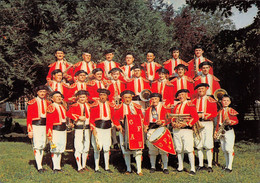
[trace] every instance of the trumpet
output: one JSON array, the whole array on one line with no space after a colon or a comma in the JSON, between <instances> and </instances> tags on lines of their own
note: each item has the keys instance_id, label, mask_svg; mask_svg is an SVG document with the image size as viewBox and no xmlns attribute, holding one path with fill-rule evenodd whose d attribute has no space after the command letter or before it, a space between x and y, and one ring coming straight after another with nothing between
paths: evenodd
<instances>
[{"instance_id":1,"label":"trumpet","mask_svg":"<svg viewBox=\"0 0 260 183\"><path fill-rule=\"evenodd\" d=\"M173 126L174 124L176 128L180 128L180 125L185 124L186 124L187 120L188 120L192 117L191 116L190 114L179 114L167 113L166 115L166 119L168 122L172 122L173 124ZM177 120L172 120L175 119Z\"/></svg>"}]
</instances>

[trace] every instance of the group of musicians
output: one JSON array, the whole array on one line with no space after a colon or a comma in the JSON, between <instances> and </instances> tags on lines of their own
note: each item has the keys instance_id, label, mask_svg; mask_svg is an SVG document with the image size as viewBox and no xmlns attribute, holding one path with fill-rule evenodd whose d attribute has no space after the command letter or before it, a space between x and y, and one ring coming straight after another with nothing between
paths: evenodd
<instances>
[{"instance_id":1,"label":"group of musicians","mask_svg":"<svg viewBox=\"0 0 260 183\"><path fill-rule=\"evenodd\" d=\"M74 138L75 158L77 165L77 171L81 173L89 170L86 165L91 142L94 150L95 173L101 173L99 166L100 152L103 148L105 172L112 173L109 167L110 147L118 147L116 131L119 131L119 145L124 157L126 168L125 174L131 174L131 153L135 157L138 175L142 176L142 150L147 143L151 167L150 173L154 173L156 169L156 156L160 153L163 166L163 173L168 174L168 153L177 154L178 162L177 172L184 171L183 163L184 153L187 153L191 168L189 174L194 176L196 171L203 171L213 172L212 166L214 139L219 139L226 160L226 164L223 169L227 172L231 172L234 153L235 134L232 126L238 123L236 111L229 107L232 98L226 94L221 95L218 102L212 97L220 88L219 81L213 74L213 66L211 61L202 56L204 52L202 45L195 45L194 50L194 59L187 63L179 58L180 48L174 47L169 50L173 58L168 60L162 66L155 61L155 53L147 52L147 62L140 64L134 64L134 54L128 53L125 58L126 65L120 67L119 63L113 61L114 50L110 49L103 52L106 60L96 64L92 61L90 52L83 52L83 60L73 65L65 60L65 51L57 50L55 54L57 61L50 65L46 85L36 87L37 96L28 102L27 125L28 137L32 139L37 169L40 174L46 170L42 167L43 151L48 140L51 146L51 154L54 173L62 172L61 159L66 147L68 126L72 127L75 132ZM194 146L198 149L199 166L195 170L195 159ZM206 151L207 161L207 169L204 165L203 149ZM167 135L169 125L172 126L172 135ZM217 125L214 125L214 119L217 119Z\"/></svg>"}]
</instances>

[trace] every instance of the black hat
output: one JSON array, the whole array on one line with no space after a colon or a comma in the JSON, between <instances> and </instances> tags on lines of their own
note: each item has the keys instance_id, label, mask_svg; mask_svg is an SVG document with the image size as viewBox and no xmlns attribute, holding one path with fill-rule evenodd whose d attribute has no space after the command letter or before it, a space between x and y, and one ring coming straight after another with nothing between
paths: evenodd
<instances>
[{"instance_id":1,"label":"black hat","mask_svg":"<svg viewBox=\"0 0 260 183\"><path fill-rule=\"evenodd\" d=\"M176 50L179 50L180 52L180 48L179 48L175 46L169 49L170 54L171 53Z\"/></svg>"},{"instance_id":2,"label":"black hat","mask_svg":"<svg viewBox=\"0 0 260 183\"><path fill-rule=\"evenodd\" d=\"M52 97L56 94L60 94L62 98L64 98L63 94L59 91L55 91L51 93L50 96L51 97Z\"/></svg>"},{"instance_id":3,"label":"black hat","mask_svg":"<svg viewBox=\"0 0 260 183\"><path fill-rule=\"evenodd\" d=\"M226 94L225 94L221 97L220 101L221 100L225 97L231 98L229 99L232 100L232 97L230 95Z\"/></svg>"},{"instance_id":4,"label":"black hat","mask_svg":"<svg viewBox=\"0 0 260 183\"><path fill-rule=\"evenodd\" d=\"M110 95L110 91L106 89L100 89L102 88L98 89L97 88L97 92L101 94L102 93L106 93L104 94Z\"/></svg>"},{"instance_id":5,"label":"black hat","mask_svg":"<svg viewBox=\"0 0 260 183\"><path fill-rule=\"evenodd\" d=\"M107 73L110 74L114 72L118 71L122 73L124 72L119 68L113 68Z\"/></svg>"},{"instance_id":6,"label":"black hat","mask_svg":"<svg viewBox=\"0 0 260 183\"><path fill-rule=\"evenodd\" d=\"M178 65L173 69L177 70L181 67L185 69L187 71L188 71L188 67L183 64L180 64Z\"/></svg>"},{"instance_id":7,"label":"black hat","mask_svg":"<svg viewBox=\"0 0 260 183\"><path fill-rule=\"evenodd\" d=\"M150 50L146 52L147 53L145 54L152 53L155 55L155 51L154 50Z\"/></svg>"},{"instance_id":8,"label":"black hat","mask_svg":"<svg viewBox=\"0 0 260 183\"><path fill-rule=\"evenodd\" d=\"M130 94L134 96L135 94L133 91L129 90L124 90L124 91L120 93L120 97L121 97L126 94Z\"/></svg>"},{"instance_id":9,"label":"black hat","mask_svg":"<svg viewBox=\"0 0 260 183\"><path fill-rule=\"evenodd\" d=\"M76 97L80 95L84 95L89 96L89 92L85 90L79 90L75 95Z\"/></svg>"},{"instance_id":10,"label":"black hat","mask_svg":"<svg viewBox=\"0 0 260 183\"><path fill-rule=\"evenodd\" d=\"M92 53L88 50L85 50L82 54L82 55L86 54L90 54Z\"/></svg>"},{"instance_id":11,"label":"black hat","mask_svg":"<svg viewBox=\"0 0 260 183\"><path fill-rule=\"evenodd\" d=\"M200 49L204 50L204 47L200 44L198 44L194 46L194 51L196 49Z\"/></svg>"},{"instance_id":12,"label":"black hat","mask_svg":"<svg viewBox=\"0 0 260 183\"><path fill-rule=\"evenodd\" d=\"M104 55L105 55L109 53L114 53L114 50L112 49L108 49L104 51Z\"/></svg>"},{"instance_id":13,"label":"black hat","mask_svg":"<svg viewBox=\"0 0 260 183\"><path fill-rule=\"evenodd\" d=\"M83 70L80 70L76 72L75 75L76 76L77 76L82 73L85 73L87 75L89 74L87 72Z\"/></svg>"},{"instance_id":14,"label":"black hat","mask_svg":"<svg viewBox=\"0 0 260 183\"><path fill-rule=\"evenodd\" d=\"M205 61L199 64L199 69L200 69L205 65L210 65L208 66L212 67L212 63L208 62L209 61Z\"/></svg>"},{"instance_id":15,"label":"black hat","mask_svg":"<svg viewBox=\"0 0 260 183\"><path fill-rule=\"evenodd\" d=\"M161 102L162 96L162 95L158 93L151 93L149 97L150 98L155 97L159 97Z\"/></svg>"},{"instance_id":16,"label":"black hat","mask_svg":"<svg viewBox=\"0 0 260 183\"><path fill-rule=\"evenodd\" d=\"M56 69L52 71L51 74L52 76L58 73L62 73L63 72L59 69Z\"/></svg>"},{"instance_id":17,"label":"black hat","mask_svg":"<svg viewBox=\"0 0 260 183\"><path fill-rule=\"evenodd\" d=\"M35 88L36 93L37 92L41 90L45 90L48 91L48 87L45 85L41 85Z\"/></svg>"},{"instance_id":18,"label":"black hat","mask_svg":"<svg viewBox=\"0 0 260 183\"><path fill-rule=\"evenodd\" d=\"M131 71L135 69L145 70L144 69L144 67L139 64L135 64L132 68L131 66L131 70L130 68Z\"/></svg>"},{"instance_id":19,"label":"black hat","mask_svg":"<svg viewBox=\"0 0 260 183\"><path fill-rule=\"evenodd\" d=\"M103 73L103 70L100 68L96 68L92 70L93 75L94 74L100 71Z\"/></svg>"},{"instance_id":20,"label":"black hat","mask_svg":"<svg viewBox=\"0 0 260 183\"><path fill-rule=\"evenodd\" d=\"M169 74L169 71L166 69L162 67L158 69L155 71L159 73Z\"/></svg>"},{"instance_id":21,"label":"black hat","mask_svg":"<svg viewBox=\"0 0 260 183\"><path fill-rule=\"evenodd\" d=\"M65 50L61 48L57 48L59 49L56 49L55 53L58 51L62 51L65 55Z\"/></svg>"},{"instance_id":22,"label":"black hat","mask_svg":"<svg viewBox=\"0 0 260 183\"><path fill-rule=\"evenodd\" d=\"M197 85L196 85L194 89L195 90L199 88L200 87L210 87L209 84L205 83L201 83Z\"/></svg>"},{"instance_id":23,"label":"black hat","mask_svg":"<svg viewBox=\"0 0 260 183\"><path fill-rule=\"evenodd\" d=\"M132 55L134 58L135 56L132 52L128 52L127 51L126 56L128 55Z\"/></svg>"},{"instance_id":24,"label":"black hat","mask_svg":"<svg viewBox=\"0 0 260 183\"><path fill-rule=\"evenodd\" d=\"M180 89L182 90L178 90L175 95L175 98L177 98L179 94L184 92L185 93L189 93L191 92L187 89Z\"/></svg>"}]
</instances>

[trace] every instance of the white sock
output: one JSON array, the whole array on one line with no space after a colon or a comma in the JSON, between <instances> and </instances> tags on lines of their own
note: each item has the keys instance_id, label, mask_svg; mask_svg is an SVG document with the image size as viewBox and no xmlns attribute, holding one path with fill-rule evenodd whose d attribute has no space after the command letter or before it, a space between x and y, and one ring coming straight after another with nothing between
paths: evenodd
<instances>
[{"instance_id":1,"label":"white sock","mask_svg":"<svg viewBox=\"0 0 260 183\"><path fill-rule=\"evenodd\" d=\"M82 169L81 160L81 153L80 153L76 151L75 152L74 154L78 168L78 170L81 170Z\"/></svg>"},{"instance_id":2,"label":"white sock","mask_svg":"<svg viewBox=\"0 0 260 183\"><path fill-rule=\"evenodd\" d=\"M58 166L57 166L60 171L61 168L61 157L62 157L61 153L58 153L57 156L57 160Z\"/></svg>"},{"instance_id":3,"label":"white sock","mask_svg":"<svg viewBox=\"0 0 260 183\"><path fill-rule=\"evenodd\" d=\"M104 151L104 155L105 165L105 170L108 170L109 168L109 151Z\"/></svg>"},{"instance_id":4,"label":"white sock","mask_svg":"<svg viewBox=\"0 0 260 183\"><path fill-rule=\"evenodd\" d=\"M38 170L41 169L42 169L42 162L43 154L43 150L34 149L36 150L34 150L35 156L35 158Z\"/></svg>"},{"instance_id":5,"label":"white sock","mask_svg":"<svg viewBox=\"0 0 260 183\"><path fill-rule=\"evenodd\" d=\"M150 158L151 168L155 168L156 160L156 155L150 155Z\"/></svg>"},{"instance_id":6,"label":"white sock","mask_svg":"<svg viewBox=\"0 0 260 183\"><path fill-rule=\"evenodd\" d=\"M142 155L136 155L135 159L136 161L137 170L137 174L141 173L142 172L141 165Z\"/></svg>"},{"instance_id":7,"label":"white sock","mask_svg":"<svg viewBox=\"0 0 260 183\"><path fill-rule=\"evenodd\" d=\"M168 158L167 154L161 154L161 156L163 164L163 168L166 169L167 169L168 165Z\"/></svg>"},{"instance_id":8,"label":"white sock","mask_svg":"<svg viewBox=\"0 0 260 183\"><path fill-rule=\"evenodd\" d=\"M100 155L99 151L95 152L94 153L95 167L95 171L99 170L99 163Z\"/></svg>"},{"instance_id":9,"label":"white sock","mask_svg":"<svg viewBox=\"0 0 260 183\"><path fill-rule=\"evenodd\" d=\"M208 167L212 167L213 153L211 149L208 149L206 152L208 164Z\"/></svg>"},{"instance_id":10,"label":"white sock","mask_svg":"<svg viewBox=\"0 0 260 183\"><path fill-rule=\"evenodd\" d=\"M203 150L202 149L198 149L198 154L199 162L199 166L202 167L204 166L204 161L203 163L204 159Z\"/></svg>"},{"instance_id":11,"label":"white sock","mask_svg":"<svg viewBox=\"0 0 260 183\"><path fill-rule=\"evenodd\" d=\"M195 172L195 158L193 152L189 152L188 155L191 168L192 169L190 170Z\"/></svg>"},{"instance_id":12,"label":"white sock","mask_svg":"<svg viewBox=\"0 0 260 183\"><path fill-rule=\"evenodd\" d=\"M228 163L228 167L227 168L231 170L232 170L232 166L234 155L233 157L233 152L228 152L228 159L229 159Z\"/></svg>"},{"instance_id":13,"label":"white sock","mask_svg":"<svg viewBox=\"0 0 260 183\"><path fill-rule=\"evenodd\" d=\"M124 159L126 164L127 170L127 171L131 172L131 162L129 161L131 161L130 157L131 159L130 154L124 154Z\"/></svg>"},{"instance_id":14,"label":"white sock","mask_svg":"<svg viewBox=\"0 0 260 183\"><path fill-rule=\"evenodd\" d=\"M53 166L53 170L57 169L58 170L62 169L61 168L60 164L61 162L61 154L59 153L54 153L52 158Z\"/></svg>"},{"instance_id":15,"label":"white sock","mask_svg":"<svg viewBox=\"0 0 260 183\"><path fill-rule=\"evenodd\" d=\"M86 166L86 164L88 156L88 152L84 152L83 154L82 152L82 168L85 168Z\"/></svg>"},{"instance_id":16,"label":"white sock","mask_svg":"<svg viewBox=\"0 0 260 183\"><path fill-rule=\"evenodd\" d=\"M228 168L229 160L228 154L225 150L224 153L224 155L226 163L226 164L225 168Z\"/></svg>"},{"instance_id":17,"label":"white sock","mask_svg":"<svg viewBox=\"0 0 260 183\"><path fill-rule=\"evenodd\" d=\"M178 169L179 171L183 170L183 164L184 154L182 153L177 153L178 162L179 166L178 164Z\"/></svg>"}]
</instances>

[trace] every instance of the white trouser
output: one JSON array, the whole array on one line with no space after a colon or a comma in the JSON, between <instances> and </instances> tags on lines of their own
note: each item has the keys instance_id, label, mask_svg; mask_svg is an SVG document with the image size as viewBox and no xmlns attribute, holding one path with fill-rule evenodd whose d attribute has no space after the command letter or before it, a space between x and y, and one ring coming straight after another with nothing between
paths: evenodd
<instances>
[{"instance_id":1,"label":"white trouser","mask_svg":"<svg viewBox=\"0 0 260 183\"><path fill-rule=\"evenodd\" d=\"M131 158L130 156L132 153L135 158L137 167L137 173L141 173L142 171L141 166L142 156L142 152L141 148L140 150L126 150L124 144L124 138L121 132L119 132L120 148L121 146L122 151L125 161L127 169L127 171L131 172Z\"/></svg>"}]
</instances>

